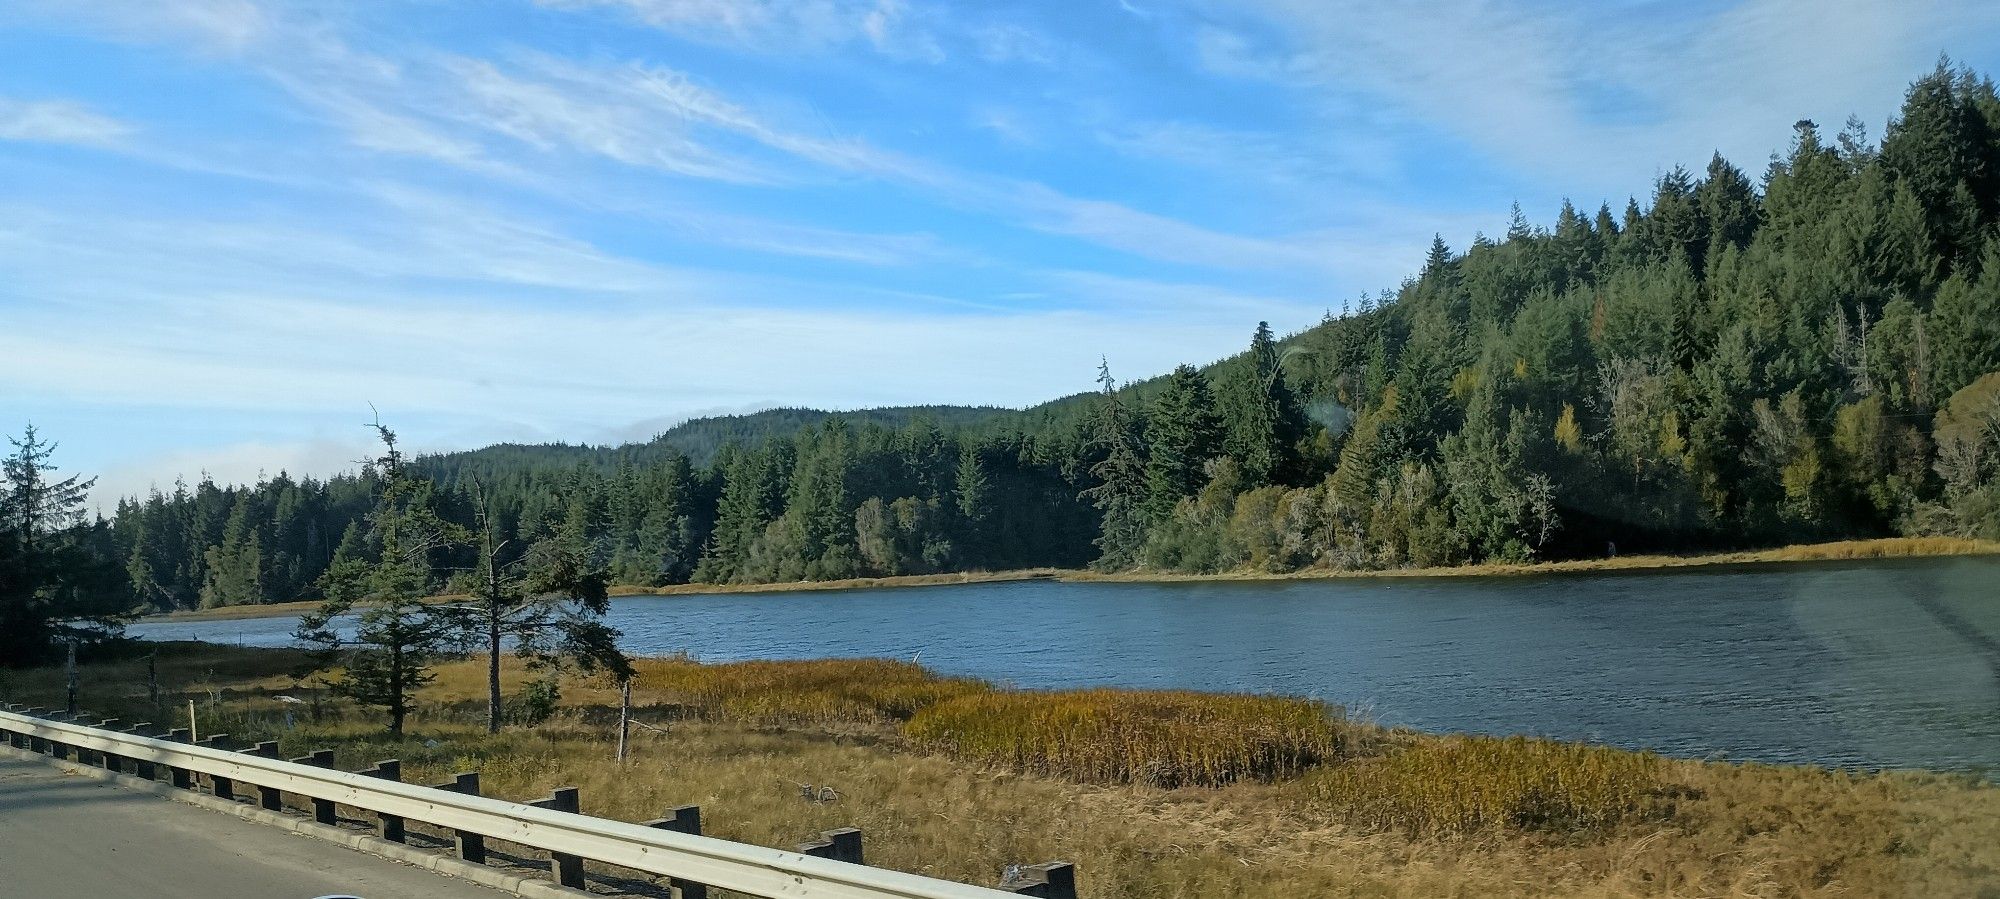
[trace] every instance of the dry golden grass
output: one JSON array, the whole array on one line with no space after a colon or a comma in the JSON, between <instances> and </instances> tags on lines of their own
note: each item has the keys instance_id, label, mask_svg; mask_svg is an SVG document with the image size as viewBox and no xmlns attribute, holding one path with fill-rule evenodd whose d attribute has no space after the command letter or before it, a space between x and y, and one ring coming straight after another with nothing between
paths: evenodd
<instances>
[{"instance_id":1,"label":"dry golden grass","mask_svg":"<svg viewBox=\"0 0 2000 899\"><path fill-rule=\"evenodd\" d=\"M1820 561L1991 554L2000 553L2000 543L1955 537L1902 537L1867 540L1854 540L1796 545L1752 553L1752 561Z\"/></svg>"},{"instance_id":2,"label":"dry golden grass","mask_svg":"<svg viewBox=\"0 0 2000 899\"><path fill-rule=\"evenodd\" d=\"M954 697L991 689L977 680L941 677L911 663L879 659L839 659L800 661L755 661L703 664L683 658L636 659L632 703L642 710L669 717L771 725L801 725L843 723L873 724L906 721L916 710ZM436 703L485 702L487 670L480 664L446 664L436 669L436 680L425 695ZM602 680L571 679L562 688L571 704L614 705L619 701L614 686ZM517 659L503 660L503 689L535 677Z\"/></svg>"},{"instance_id":3,"label":"dry golden grass","mask_svg":"<svg viewBox=\"0 0 2000 899\"><path fill-rule=\"evenodd\" d=\"M1345 810L1351 822L1380 829L1401 829L1418 834L1461 834L1496 828L1560 831L1595 830L1646 818L1660 809L1662 763L1656 756L1595 746L1513 737L1454 736L1427 740L1392 751L1382 758L1360 760L1314 772L1310 784L1330 803Z\"/></svg>"},{"instance_id":4,"label":"dry golden grass","mask_svg":"<svg viewBox=\"0 0 2000 899\"><path fill-rule=\"evenodd\" d=\"M1161 786L1219 786L1242 780L1272 780L1294 776L1340 757L1351 742L1351 729L1335 710L1319 702L1293 698L1164 691L1098 689L1060 692L1018 691L973 693L919 711L903 729L920 745L961 759L1086 782Z\"/></svg>"},{"instance_id":5,"label":"dry golden grass","mask_svg":"<svg viewBox=\"0 0 2000 899\"><path fill-rule=\"evenodd\" d=\"M1085 899L1366 896L1744 896L1748 897L1989 896L2000 890L2000 788L1967 778L1917 774L1852 775L1813 769L1668 760L1627 763L1616 750L1461 740L1476 749L1450 749L1454 740L1399 733L1332 768L1273 782L1246 780L1215 788L1090 783L965 762L912 745L864 690L851 706L856 720L774 727L707 711L680 720L669 696L709 696L700 709L719 710L764 685L813 684L840 695L833 672L912 674L845 662L809 663L801 670L724 666L729 671L690 673L680 661L646 662L637 693L652 703L640 716L667 732L635 732L633 760L612 760L606 683L565 681L563 710L542 726L486 735L466 697L483 695L479 662L448 663L404 741L386 740L379 719L330 702L321 718L288 728L271 692L290 688L289 653L190 645L163 647L160 665L170 710L197 698L205 731L227 730L247 739L278 739L287 755L332 747L346 769L400 757L410 781L443 782L454 771L480 769L487 793L513 799L538 798L557 786L579 786L585 812L627 820L653 818L675 804L700 803L709 834L756 844L789 847L829 827L862 827L871 864L974 883L994 883L1003 864L1063 859L1077 862ZM1408 776L1464 777L1456 762L1486 758L1489 769L1558 764L1566 753L1579 753L1586 764L1647 766L1658 780L1642 813L1597 826L1522 828L1516 820L1464 833L1413 833L1395 822L1369 821L1326 780L1353 765L1394 765L1406 758ZM142 662L84 667L84 705L131 721L157 716L146 705ZM13 700L49 704L61 698L61 672L8 672L0 691ZM836 802L807 802L799 793L802 783L835 788ZM1634 783L1629 771L1603 783Z\"/></svg>"}]
</instances>

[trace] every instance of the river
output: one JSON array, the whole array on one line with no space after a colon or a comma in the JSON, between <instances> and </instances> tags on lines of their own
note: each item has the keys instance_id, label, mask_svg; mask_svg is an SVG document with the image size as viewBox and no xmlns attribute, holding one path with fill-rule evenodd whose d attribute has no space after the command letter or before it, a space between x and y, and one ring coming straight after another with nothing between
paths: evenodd
<instances>
[{"instance_id":1,"label":"river","mask_svg":"<svg viewBox=\"0 0 2000 899\"><path fill-rule=\"evenodd\" d=\"M1026 687L1115 686L1297 694L1334 701L1384 723L1441 732L1522 733L1648 749L1677 756L1868 768L1895 767L2000 773L2000 558L1956 558L1514 577L1145 583L1012 582L915 588L618 598L609 616L629 652L648 656L684 652L706 661L866 656L913 658L936 670ZM140 623L131 631L147 638L286 645L295 618Z\"/></svg>"}]
</instances>

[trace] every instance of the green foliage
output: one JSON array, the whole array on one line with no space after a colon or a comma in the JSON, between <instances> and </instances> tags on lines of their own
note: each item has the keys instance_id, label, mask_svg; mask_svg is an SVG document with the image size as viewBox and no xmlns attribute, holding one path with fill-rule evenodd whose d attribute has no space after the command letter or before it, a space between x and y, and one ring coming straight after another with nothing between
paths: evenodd
<instances>
[{"instance_id":1,"label":"green foliage","mask_svg":"<svg viewBox=\"0 0 2000 899\"><path fill-rule=\"evenodd\" d=\"M438 515L436 495L429 481L411 474L397 446L394 432L377 424L385 454L377 461L383 490L370 517L372 560L350 559L349 564L331 569L326 577L327 602L300 618L295 637L340 660L341 672L331 683L336 692L362 705L381 708L389 715L389 734L399 736L414 705L414 693L432 679L428 668L449 645L453 630L450 617L422 603L437 584L435 557L464 538L464 532ZM343 633L342 620L352 615L352 634Z\"/></svg>"},{"instance_id":2,"label":"green foliage","mask_svg":"<svg viewBox=\"0 0 2000 899\"><path fill-rule=\"evenodd\" d=\"M59 642L71 639L91 643L117 636L133 602L121 561L125 557L109 524L85 520L84 503L94 480L77 476L55 479L54 444L44 440L30 424L19 438L7 438L14 451L0 460L0 551L0 667L25 667L50 661Z\"/></svg>"},{"instance_id":3,"label":"green foliage","mask_svg":"<svg viewBox=\"0 0 2000 899\"><path fill-rule=\"evenodd\" d=\"M1224 378L1221 396L1223 431L1222 449L1238 461L1247 486L1257 486L1286 481L1296 476L1300 471L1299 441L1306 436L1306 422L1300 402L1289 385L1282 364L1282 354L1267 322L1259 322L1248 353L1248 364L1237 366ZM1193 387L1179 380L1170 380L1168 391L1178 394ZM1183 429L1206 428L1206 423L1185 422Z\"/></svg>"},{"instance_id":4,"label":"green foliage","mask_svg":"<svg viewBox=\"0 0 2000 899\"><path fill-rule=\"evenodd\" d=\"M2000 236L1988 241L1977 277L1965 271L1957 272L1940 287L1935 297L1930 325L1935 357L1935 375L1932 381L1940 398L1985 373L2000 368Z\"/></svg>"},{"instance_id":5,"label":"green foliage","mask_svg":"<svg viewBox=\"0 0 2000 899\"><path fill-rule=\"evenodd\" d=\"M265 562L261 546L260 528L250 518L254 508L249 493L239 495L224 529L222 542L206 552L208 579L202 590L201 603L203 608L266 602Z\"/></svg>"},{"instance_id":6,"label":"green foliage","mask_svg":"<svg viewBox=\"0 0 2000 899\"><path fill-rule=\"evenodd\" d=\"M1093 424L1091 451L1099 457L1089 470L1096 483L1081 493L1101 514L1100 534L1095 543L1100 551L1096 566L1107 569L1121 569L1135 564L1145 537L1146 464L1136 426L1106 362L1102 362L1099 374L1101 401Z\"/></svg>"},{"instance_id":7,"label":"green foliage","mask_svg":"<svg viewBox=\"0 0 2000 899\"><path fill-rule=\"evenodd\" d=\"M1732 545L1936 530L1979 532L1999 502L1992 469L1951 398L2000 364L2000 103L1988 79L1944 63L1912 84L1878 151L1854 122L1830 140L1805 120L1758 182L1717 154L1699 172L1675 165L1617 214L1607 203L1591 214L1564 202L1547 229L1515 207L1502 239L1477 238L1461 256L1436 237L1413 279L1284 338L1260 322L1244 354L1123 386L1101 371L1101 388L1021 410L910 406L839 414L791 408L688 422L633 447L505 446L411 461L435 485L438 516L467 526L474 480L490 492L490 525L512 560L559 532L567 565L624 585L766 582L979 568L1098 565L1198 571L1427 565ZM308 598L381 558L381 538L367 525L386 475L375 469L322 481L277 478L246 488L202 482L123 502L102 539L130 586L113 592L162 608ZM437 564L474 568L476 549L443 549Z\"/></svg>"},{"instance_id":8,"label":"green foliage","mask_svg":"<svg viewBox=\"0 0 2000 899\"><path fill-rule=\"evenodd\" d=\"M516 710L515 717L518 723L528 726L538 725L552 717L560 702L561 696L559 677L548 675L531 680L524 688L515 706Z\"/></svg>"},{"instance_id":9,"label":"green foliage","mask_svg":"<svg viewBox=\"0 0 2000 899\"><path fill-rule=\"evenodd\" d=\"M2000 540L2000 371L1994 371L1954 393L1937 417L1935 435L1937 444L1936 471L1944 483L1943 499L1956 518L1956 528L1962 535Z\"/></svg>"},{"instance_id":10,"label":"green foliage","mask_svg":"<svg viewBox=\"0 0 2000 899\"><path fill-rule=\"evenodd\" d=\"M1149 452L1145 469L1146 485L1145 513L1150 523L1167 519L1179 501L1196 493L1207 479L1207 464L1221 451L1222 426L1207 378L1192 366L1181 365L1169 377L1166 387L1150 407L1146 422L1145 437Z\"/></svg>"}]
</instances>

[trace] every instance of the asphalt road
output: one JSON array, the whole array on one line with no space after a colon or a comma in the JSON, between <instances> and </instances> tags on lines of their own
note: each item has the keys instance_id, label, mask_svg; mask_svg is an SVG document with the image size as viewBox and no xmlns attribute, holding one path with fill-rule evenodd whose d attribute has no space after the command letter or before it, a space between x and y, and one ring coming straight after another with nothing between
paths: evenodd
<instances>
[{"instance_id":1,"label":"asphalt road","mask_svg":"<svg viewBox=\"0 0 2000 899\"><path fill-rule=\"evenodd\" d=\"M306 899L333 894L349 894L374 899L500 899L513 895L226 814L64 773L52 765L0 756L0 895L10 899L237 899Z\"/></svg>"}]
</instances>

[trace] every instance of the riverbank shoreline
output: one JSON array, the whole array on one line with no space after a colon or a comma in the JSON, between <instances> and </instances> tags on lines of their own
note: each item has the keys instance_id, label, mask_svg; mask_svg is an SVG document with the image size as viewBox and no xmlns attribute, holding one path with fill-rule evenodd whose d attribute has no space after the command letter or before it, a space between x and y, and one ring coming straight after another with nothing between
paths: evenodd
<instances>
[{"instance_id":1,"label":"riverbank shoreline","mask_svg":"<svg viewBox=\"0 0 2000 899\"><path fill-rule=\"evenodd\" d=\"M2000 555L2000 544L1963 538L1898 537L1792 545L1778 548L1680 556L1648 554L1590 559L1512 564L1486 564L1399 569L1343 570L1312 568L1289 572L1239 571L1203 574L1153 571L1099 572L1082 569L1044 568L761 584L685 584L654 587L612 586L611 596L693 596L719 594L839 591L999 583L1037 580L1102 583L1201 583L1501 577L1524 577L1599 573L1632 574L1683 569L1766 566L1790 564ZM233 620L298 616L320 605L315 599L302 601L153 614L138 619L144 622ZM462 594L433 597L428 602L445 603L466 600Z\"/></svg>"},{"instance_id":2,"label":"riverbank shoreline","mask_svg":"<svg viewBox=\"0 0 2000 899\"><path fill-rule=\"evenodd\" d=\"M511 657L503 663L509 722L497 735L484 732L485 665L477 658L442 661L421 691L404 737L385 735L381 715L326 691L305 652L184 642L160 644L158 656L84 660L78 699L97 715L167 722L189 709L201 734L228 733L239 743L275 740L286 757L329 748L343 771L395 757L409 782L438 782L477 767L484 795L521 801L577 787L586 814L635 822L688 802L703 806L705 835L781 848L839 826L867 833L870 865L974 883L989 882L1004 865L1058 858L1076 863L1081 893L1095 899L1197 899L1215 896L1382 895L1686 896L1975 895L1999 864L2000 788L1971 777L1916 771L1872 773L1669 758L1583 743L1386 730L1312 701L1191 691L1017 690L886 660L703 663L676 657L635 659L629 760L615 759L621 691L604 677L564 676L550 708L530 713L524 684L541 675ZM60 666L7 673L0 696L45 706L62 702L66 675ZM158 701L131 686L156 676Z\"/></svg>"},{"instance_id":3,"label":"riverbank shoreline","mask_svg":"<svg viewBox=\"0 0 2000 899\"><path fill-rule=\"evenodd\" d=\"M1075 571L1066 573L1061 580L1083 582L1176 583L1180 582L1285 581L1510 577L1604 573L1641 573L1682 569L1777 566L1802 563L1967 557L2000 555L2000 543L1960 538L1923 538L1897 537L1794 545L1768 549L1685 555L1644 554L1588 559L1522 563L1492 563L1400 569L1342 570L1311 568L1290 572L1237 571L1205 574L1147 571L1113 572Z\"/></svg>"}]
</instances>

